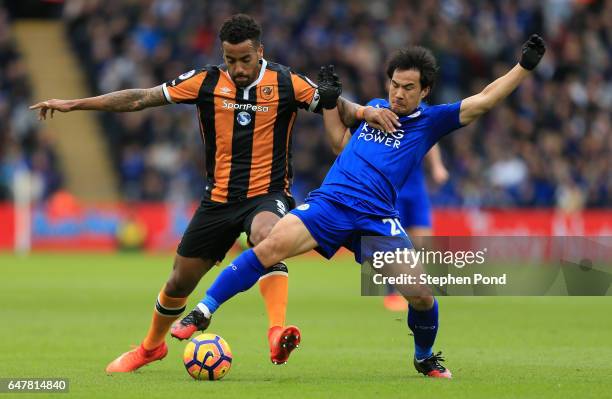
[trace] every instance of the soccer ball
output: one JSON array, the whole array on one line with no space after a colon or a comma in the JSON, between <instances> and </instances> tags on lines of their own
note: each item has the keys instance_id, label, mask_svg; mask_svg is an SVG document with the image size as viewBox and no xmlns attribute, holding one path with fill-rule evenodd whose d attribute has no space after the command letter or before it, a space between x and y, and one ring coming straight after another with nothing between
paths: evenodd
<instances>
[{"instance_id":1,"label":"soccer ball","mask_svg":"<svg viewBox=\"0 0 612 399\"><path fill-rule=\"evenodd\" d=\"M213 334L201 334L191 339L184 351L184 364L188 373L195 379L200 380L218 380L224 377L230 370L232 359L232 353L230 348L226 341L220 336Z\"/></svg>"}]
</instances>

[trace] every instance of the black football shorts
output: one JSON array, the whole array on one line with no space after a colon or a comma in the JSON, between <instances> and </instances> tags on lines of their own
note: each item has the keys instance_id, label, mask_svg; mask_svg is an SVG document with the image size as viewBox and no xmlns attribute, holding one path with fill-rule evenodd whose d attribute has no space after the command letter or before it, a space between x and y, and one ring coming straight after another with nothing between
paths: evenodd
<instances>
[{"instance_id":1,"label":"black football shorts","mask_svg":"<svg viewBox=\"0 0 612 399\"><path fill-rule=\"evenodd\" d=\"M250 227L256 215L263 211L268 211L282 217L296 206L293 198L283 193L277 192L229 203L222 203L214 202L208 199L204 199L196 210L182 238L177 250L178 254L185 257L195 257L219 262L223 260L226 254L243 231L250 235Z\"/></svg>"}]
</instances>

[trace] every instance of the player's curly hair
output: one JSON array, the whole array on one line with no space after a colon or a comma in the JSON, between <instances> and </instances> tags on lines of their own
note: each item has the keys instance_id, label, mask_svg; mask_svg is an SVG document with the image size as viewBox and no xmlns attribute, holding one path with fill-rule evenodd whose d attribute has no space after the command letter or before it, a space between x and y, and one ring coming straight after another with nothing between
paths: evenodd
<instances>
[{"instance_id":1,"label":"player's curly hair","mask_svg":"<svg viewBox=\"0 0 612 399\"><path fill-rule=\"evenodd\" d=\"M236 14L225 20L220 30L219 35L221 42L228 42L231 44L237 44L250 39L256 47L260 44L260 39L262 31L260 26L251 16L244 14Z\"/></svg>"},{"instance_id":2,"label":"player's curly hair","mask_svg":"<svg viewBox=\"0 0 612 399\"><path fill-rule=\"evenodd\" d=\"M395 70L407 70L414 69L420 71L420 78L421 88L424 89L428 86L431 90L434 86L438 69L437 63L435 58L430 50L426 48L418 46L413 46L408 48L402 49L395 52L388 61L387 72L388 77L391 79Z\"/></svg>"}]
</instances>

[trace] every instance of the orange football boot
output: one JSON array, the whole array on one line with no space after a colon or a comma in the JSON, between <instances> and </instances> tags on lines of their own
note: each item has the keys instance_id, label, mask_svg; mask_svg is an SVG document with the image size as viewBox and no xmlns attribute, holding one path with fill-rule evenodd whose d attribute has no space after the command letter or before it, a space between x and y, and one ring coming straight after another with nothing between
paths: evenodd
<instances>
[{"instance_id":1,"label":"orange football boot","mask_svg":"<svg viewBox=\"0 0 612 399\"><path fill-rule=\"evenodd\" d=\"M281 327L279 326L274 326L269 329L268 333L268 337L270 348L270 357L273 364L280 365L287 363L290 354L294 349L298 348L301 341L301 333L298 327L294 326Z\"/></svg>"},{"instance_id":2,"label":"orange football boot","mask_svg":"<svg viewBox=\"0 0 612 399\"><path fill-rule=\"evenodd\" d=\"M168 348L165 342L160 345L152 350L145 350L142 344L130 351L124 353L108 365L106 369L106 373L130 372L134 371L154 361L161 360L168 354Z\"/></svg>"}]
</instances>

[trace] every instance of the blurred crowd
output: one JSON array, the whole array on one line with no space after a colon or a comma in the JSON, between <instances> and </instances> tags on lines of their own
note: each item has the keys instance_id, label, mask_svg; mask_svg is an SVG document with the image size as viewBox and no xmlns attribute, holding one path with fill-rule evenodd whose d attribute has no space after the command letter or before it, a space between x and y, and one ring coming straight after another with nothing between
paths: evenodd
<instances>
[{"instance_id":1,"label":"blurred crowd","mask_svg":"<svg viewBox=\"0 0 612 399\"><path fill-rule=\"evenodd\" d=\"M16 45L12 29L12 23L0 0L0 201L13 198L13 190L15 178L21 171L30 171L32 176L32 186L34 198L38 200L44 200L61 187L62 180L58 165L57 157L53 149L52 136L39 125L35 114L28 110L28 106L32 103L32 95L28 72Z\"/></svg>"},{"instance_id":2,"label":"blurred crowd","mask_svg":"<svg viewBox=\"0 0 612 399\"><path fill-rule=\"evenodd\" d=\"M442 152L451 179L441 187L430 186L434 205L488 207L533 206L572 209L612 206L612 62L612 1L562 0L442 0L294 1L152 0L73 0L65 2L64 15L68 36L86 71L95 94L128 88L156 86L196 67L223 62L217 32L226 17L239 11L253 15L263 27L264 57L315 79L319 65L335 64L343 82L344 96L362 104L372 98L386 96L385 60L396 49L416 43L432 49L440 65L439 79L428 101L433 104L456 101L478 92L517 62L522 42L532 33L541 33L548 45L546 56L531 78L509 99L477 122L442 140ZM126 200L197 199L202 192L203 151L195 112L192 106L173 105L135 113L100 114ZM334 157L326 143L320 116L300 112L294 131L294 194L299 201L322 180ZM6 107L14 113L9 131L13 145L34 134L33 149L12 150L32 162L33 155L42 151L50 165L53 159L42 138L30 126L21 127L15 89L24 101L28 90L8 87L10 100L0 96L0 116ZM14 82L19 66L1 72L2 95L7 94L6 81ZM3 50L0 62L6 63Z\"/></svg>"}]
</instances>

